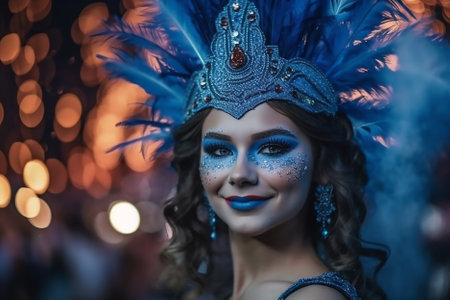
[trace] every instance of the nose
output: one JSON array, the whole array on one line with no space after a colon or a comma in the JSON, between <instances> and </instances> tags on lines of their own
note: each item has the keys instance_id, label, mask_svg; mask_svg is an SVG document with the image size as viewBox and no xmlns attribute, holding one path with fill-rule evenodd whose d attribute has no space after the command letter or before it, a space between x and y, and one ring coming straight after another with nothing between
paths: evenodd
<instances>
[{"instance_id":1,"label":"nose","mask_svg":"<svg viewBox=\"0 0 450 300\"><path fill-rule=\"evenodd\" d=\"M253 164L248 159L245 155L240 155L238 158L230 173L228 181L230 185L234 185L240 187L248 185L254 185L258 183L258 175Z\"/></svg>"}]
</instances>

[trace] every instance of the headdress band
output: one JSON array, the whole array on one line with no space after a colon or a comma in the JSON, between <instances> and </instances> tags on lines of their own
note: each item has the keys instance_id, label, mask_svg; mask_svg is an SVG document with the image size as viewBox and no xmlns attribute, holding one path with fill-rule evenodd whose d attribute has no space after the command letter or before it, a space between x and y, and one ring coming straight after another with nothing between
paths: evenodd
<instances>
[{"instance_id":1,"label":"headdress band","mask_svg":"<svg viewBox=\"0 0 450 300\"><path fill-rule=\"evenodd\" d=\"M287 101L311 113L322 113L334 115L337 110L337 99L331 85L320 70L309 62L301 58L285 59L279 56L278 46L265 46L265 37L259 26L259 14L254 4L246 0L230 1L216 19L216 26L217 32L214 37L211 46L212 55L200 71L193 74L188 91L188 100L186 110L185 121L204 108L211 107L224 111L237 119L241 118L245 113L266 101L274 99Z\"/></svg>"}]
</instances>

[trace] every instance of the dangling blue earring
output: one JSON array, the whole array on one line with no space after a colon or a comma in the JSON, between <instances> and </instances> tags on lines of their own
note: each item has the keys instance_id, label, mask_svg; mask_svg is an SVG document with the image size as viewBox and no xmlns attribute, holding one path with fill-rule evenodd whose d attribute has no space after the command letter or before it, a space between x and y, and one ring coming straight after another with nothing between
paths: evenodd
<instances>
[{"instance_id":1,"label":"dangling blue earring","mask_svg":"<svg viewBox=\"0 0 450 300\"><path fill-rule=\"evenodd\" d=\"M328 184L326 185L321 185L317 186L315 194L316 199L314 203L314 208L317 214L316 221L321 223L321 233L323 238L326 239L328 236L328 231L326 228L326 224L331 224L331 215L336 209L334 203L332 202L333 184Z\"/></svg>"},{"instance_id":2,"label":"dangling blue earring","mask_svg":"<svg viewBox=\"0 0 450 300\"><path fill-rule=\"evenodd\" d=\"M208 208L208 217L209 223L211 230L210 236L212 240L216 240L217 235L216 232L216 215L210 204L210 203L206 195L206 193L204 193L205 201Z\"/></svg>"}]
</instances>

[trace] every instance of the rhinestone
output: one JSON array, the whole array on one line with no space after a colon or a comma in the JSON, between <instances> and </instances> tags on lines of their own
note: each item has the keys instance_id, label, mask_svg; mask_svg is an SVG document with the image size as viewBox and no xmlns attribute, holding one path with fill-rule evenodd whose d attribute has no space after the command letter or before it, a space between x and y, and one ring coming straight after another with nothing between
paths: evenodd
<instances>
[{"instance_id":1,"label":"rhinestone","mask_svg":"<svg viewBox=\"0 0 450 300\"><path fill-rule=\"evenodd\" d=\"M228 25L228 21L226 17L222 17L221 22L221 26L223 27L227 27Z\"/></svg>"},{"instance_id":2,"label":"rhinestone","mask_svg":"<svg viewBox=\"0 0 450 300\"><path fill-rule=\"evenodd\" d=\"M211 63L209 62L208 61L205 65L206 68L209 69L211 68Z\"/></svg>"},{"instance_id":3,"label":"rhinestone","mask_svg":"<svg viewBox=\"0 0 450 300\"><path fill-rule=\"evenodd\" d=\"M195 109L196 107L197 109L197 102L194 102L192 107Z\"/></svg>"},{"instance_id":4,"label":"rhinestone","mask_svg":"<svg viewBox=\"0 0 450 300\"><path fill-rule=\"evenodd\" d=\"M269 48L268 50L267 48L267 53L270 55L274 54L273 53L273 49Z\"/></svg>"},{"instance_id":5,"label":"rhinestone","mask_svg":"<svg viewBox=\"0 0 450 300\"><path fill-rule=\"evenodd\" d=\"M209 102L212 100L211 96L207 95L209 96L205 96L204 98L204 101L208 103Z\"/></svg>"},{"instance_id":6,"label":"rhinestone","mask_svg":"<svg viewBox=\"0 0 450 300\"><path fill-rule=\"evenodd\" d=\"M246 63L245 53L241 47L237 45L235 45L230 58L230 64L232 68L237 69L242 68Z\"/></svg>"},{"instance_id":7,"label":"rhinestone","mask_svg":"<svg viewBox=\"0 0 450 300\"><path fill-rule=\"evenodd\" d=\"M294 98L298 99L299 98L297 93L298 92L294 91L291 93Z\"/></svg>"},{"instance_id":8,"label":"rhinestone","mask_svg":"<svg viewBox=\"0 0 450 300\"><path fill-rule=\"evenodd\" d=\"M283 89L281 85L277 84L275 87L275 92L280 93L281 93Z\"/></svg>"},{"instance_id":9,"label":"rhinestone","mask_svg":"<svg viewBox=\"0 0 450 300\"><path fill-rule=\"evenodd\" d=\"M238 3L233 3L232 6L234 11L239 11L240 7Z\"/></svg>"},{"instance_id":10,"label":"rhinestone","mask_svg":"<svg viewBox=\"0 0 450 300\"><path fill-rule=\"evenodd\" d=\"M238 37L239 36L239 32L235 31L232 32L232 37Z\"/></svg>"},{"instance_id":11,"label":"rhinestone","mask_svg":"<svg viewBox=\"0 0 450 300\"><path fill-rule=\"evenodd\" d=\"M247 19L252 22L255 21L256 15L254 14L256 13L252 11L248 14Z\"/></svg>"}]
</instances>

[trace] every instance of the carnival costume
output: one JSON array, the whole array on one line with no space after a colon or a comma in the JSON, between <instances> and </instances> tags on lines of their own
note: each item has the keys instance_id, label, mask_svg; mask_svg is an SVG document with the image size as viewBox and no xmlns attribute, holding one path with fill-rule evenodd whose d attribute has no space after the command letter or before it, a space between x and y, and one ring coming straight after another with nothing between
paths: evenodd
<instances>
[{"instance_id":1,"label":"carnival costume","mask_svg":"<svg viewBox=\"0 0 450 300\"><path fill-rule=\"evenodd\" d=\"M112 76L121 77L142 87L151 96L144 104L151 110L148 119L133 119L122 122L123 126L144 126L146 134L139 138L119 144L115 149L137 142L163 141L155 154L170 153L172 146L172 130L206 108L219 109L238 119L250 110L269 100L286 101L310 113L333 116L339 111L345 113L352 122L356 139L365 153L386 135L384 114L389 110L392 90L387 78L397 70L395 51L396 41L415 27L412 15L402 2L383 0L358 1L342 0L326 1L308 0L284 1L242 0L220 1L148 1L143 4L147 21L139 26L132 26L118 19L115 24L107 24L101 35L111 36L131 47L132 51L116 50L116 58L103 57L105 66ZM334 271L309 279L300 279L278 299L284 299L293 291L309 284L323 284L338 289L350 299L358 299L355 289ZM325 239L328 233L324 227L330 222L328 213L335 211L333 204L326 203L328 214L319 213L319 205L315 206Z\"/></svg>"}]
</instances>

